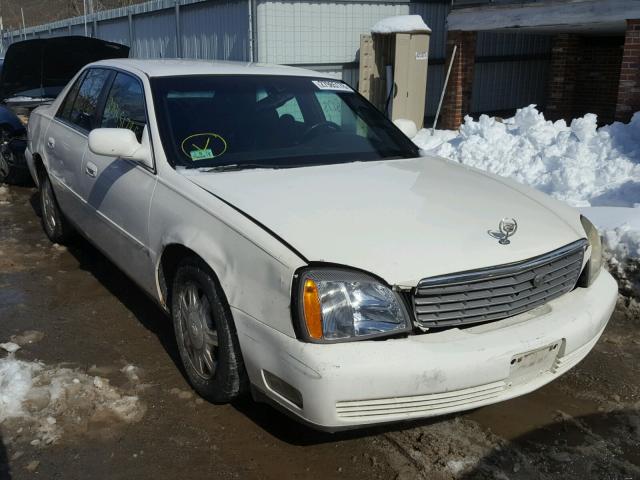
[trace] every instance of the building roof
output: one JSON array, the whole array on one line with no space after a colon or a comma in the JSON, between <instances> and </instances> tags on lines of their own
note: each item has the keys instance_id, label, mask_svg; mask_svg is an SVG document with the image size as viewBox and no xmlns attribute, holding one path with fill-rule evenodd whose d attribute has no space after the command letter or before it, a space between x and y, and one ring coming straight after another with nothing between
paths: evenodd
<instances>
[{"instance_id":1,"label":"building roof","mask_svg":"<svg viewBox=\"0 0 640 480\"><path fill-rule=\"evenodd\" d=\"M554 33L565 32L601 34L624 34L626 27L626 19L640 18L640 2L632 0L548 0L529 3L505 3L465 7L452 10L447 18L448 30L473 31L515 31L533 33Z\"/></svg>"},{"instance_id":2,"label":"building roof","mask_svg":"<svg viewBox=\"0 0 640 480\"><path fill-rule=\"evenodd\" d=\"M277 75L330 78L325 74L316 71L294 67L279 65L224 61L176 59L148 60L140 59L111 59L97 62L93 65L106 65L121 68L127 70L134 70L152 77L196 75Z\"/></svg>"}]
</instances>

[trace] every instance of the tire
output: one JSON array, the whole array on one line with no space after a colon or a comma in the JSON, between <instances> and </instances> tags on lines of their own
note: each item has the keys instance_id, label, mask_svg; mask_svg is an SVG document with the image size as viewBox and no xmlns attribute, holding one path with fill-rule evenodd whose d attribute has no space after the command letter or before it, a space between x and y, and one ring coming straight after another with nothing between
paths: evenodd
<instances>
[{"instance_id":1,"label":"tire","mask_svg":"<svg viewBox=\"0 0 640 480\"><path fill-rule=\"evenodd\" d=\"M64 244L70 237L73 231L60 209L57 201L48 175L43 174L40 181L39 197L41 213L41 221L43 229L50 240L55 243Z\"/></svg>"},{"instance_id":2,"label":"tire","mask_svg":"<svg viewBox=\"0 0 640 480\"><path fill-rule=\"evenodd\" d=\"M223 294L211 269L201 259L189 257L180 262L173 280L171 300L171 312L177 344L184 369L193 388L204 398L215 403L227 403L233 400L246 390L248 382L234 324Z\"/></svg>"}]
</instances>

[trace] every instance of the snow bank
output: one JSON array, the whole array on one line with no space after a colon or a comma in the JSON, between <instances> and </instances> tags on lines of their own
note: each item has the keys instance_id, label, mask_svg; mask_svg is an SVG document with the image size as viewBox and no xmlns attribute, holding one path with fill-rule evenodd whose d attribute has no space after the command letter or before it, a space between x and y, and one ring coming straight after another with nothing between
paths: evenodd
<instances>
[{"instance_id":1,"label":"snow bank","mask_svg":"<svg viewBox=\"0 0 640 480\"><path fill-rule=\"evenodd\" d=\"M22 405L33 385L33 377L37 375L42 369L41 364L20 361L11 357L0 360L0 424L6 419L23 415L24 411Z\"/></svg>"},{"instance_id":2,"label":"snow bank","mask_svg":"<svg viewBox=\"0 0 640 480\"><path fill-rule=\"evenodd\" d=\"M416 32L431 32L431 30L426 24L420 15L401 15L383 19L376 23L371 29L372 33L386 34L391 33Z\"/></svg>"},{"instance_id":3,"label":"snow bank","mask_svg":"<svg viewBox=\"0 0 640 480\"><path fill-rule=\"evenodd\" d=\"M514 117L504 120L483 115L476 121L467 116L459 131L436 131L433 136L429 130L423 129L413 138L414 142L428 153L442 156L449 159L511 178L540 190L575 207L601 207L584 210L584 214L600 229L614 265L626 265L640 259L640 207L640 192L640 112L636 113L629 124L616 123L597 129L597 115L591 114L575 119L568 126L564 120L553 122L548 120L532 105L518 110Z\"/></svg>"},{"instance_id":4,"label":"snow bank","mask_svg":"<svg viewBox=\"0 0 640 480\"><path fill-rule=\"evenodd\" d=\"M414 138L417 134L418 130L416 124L412 120L404 119L397 119L392 122L403 132L410 138Z\"/></svg>"},{"instance_id":5,"label":"snow bank","mask_svg":"<svg viewBox=\"0 0 640 480\"><path fill-rule=\"evenodd\" d=\"M591 220L601 232L606 250L605 254L609 265L609 269L618 279L620 291L627 296L640 297L640 208L610 207L588 207L580 209L581 213Z\"/></svg>"},{"instance_id":6,"label":"snow bank","mask_svg":"<svg viewBox=\"0 0 640 480\"><path fill-rule=\"evenodd\" d=\"M104 430L118 425L139 421L145 413L145 406L136 395L128 395L110 385L108 379L90 375L76 369L48 366L40 362L23 361L16 358L13 352L0 360L0 422L7 433L13 436L14 441L24 440L34 446L45 445L57 442L63 434L71 432L82 433L94 429ZM136 368L129 365L124 373L131 379L131 372L135 373Z\"/></svg>"},{"instance_id":7,"label":"snow bank","mask_svg":"<svg viewBox=\"0 0 640 480\"><path fill-rule=\"evenodd\" d=\"M589 114L573 120L569 126L562 120L555 122L545 120L544 116L532 105L518 110L514 117L503 121L483 114L477 122L468 116L457 134L439 133L434 139L428 130L423 130L413 139L419 146L436 154L504 176L508 176L538 189L574 206L634 206L640 203L640 113L635 115L629 124L618 123L598 129L595 114Z\"/></svg>"}]
</instances>

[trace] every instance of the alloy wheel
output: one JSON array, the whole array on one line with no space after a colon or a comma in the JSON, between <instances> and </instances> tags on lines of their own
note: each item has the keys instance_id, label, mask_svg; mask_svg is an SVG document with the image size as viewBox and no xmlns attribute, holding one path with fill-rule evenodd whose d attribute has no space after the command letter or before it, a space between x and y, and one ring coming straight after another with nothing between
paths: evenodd
<instances>
[{"instance_id":1,"label":"alloy wheel","mask_svg":"<svg viewBox=\"0 0 640 480\"><path fill-rule=\"evenodd\" d=\"M51 185L50 181L44 181L42 194L42 214L47 227L50 232L54 231L57 225L55 214L55 202Z\"/></svg>"},{"instance_id":2,"label":"alloy wheel","mask_svg":"<svg viewBox=\"0 0 640 480\"><path fill-rule=\"evenodd\" d=\"M203 291L196 283L186 283L179 293L179 321L182 338L189 360L199 376L205 379L210 379L215 375L217 363L218 335L213 322L211 304Z\"/></svg>"}]
</instances>

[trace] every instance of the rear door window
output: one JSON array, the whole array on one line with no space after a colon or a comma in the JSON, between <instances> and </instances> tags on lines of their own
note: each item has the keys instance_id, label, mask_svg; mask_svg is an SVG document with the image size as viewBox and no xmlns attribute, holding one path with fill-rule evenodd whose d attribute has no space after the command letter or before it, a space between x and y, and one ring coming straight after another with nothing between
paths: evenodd
<instances>
[{"instance_id":1,"label":"rear door window","mask_svg":"<svg viewBox=\"0 0 640 480\"><path fill-rule=\"evenodd\" d=\"M106 69L89 69L86 74L81 84L76 97L67 117L63 117L66 121L86 131L90 131L94 127L96 111L101 94L104 87L112 72Z\"/></svg>"},{"instance_id":2,"label":"rear door window","mask_svg":"<svg viewBox=\"0 0 640 480\"><path fill-rule=\"evenodd\" d=\"M146 116L144 95L142 85L138 79L126 74L118 73L109 91L100 123L100 127L107 128L123 128L128 129L134 132L139 142L141 141L142 133L147 121Z\"/></svg>"}]
</instances>

